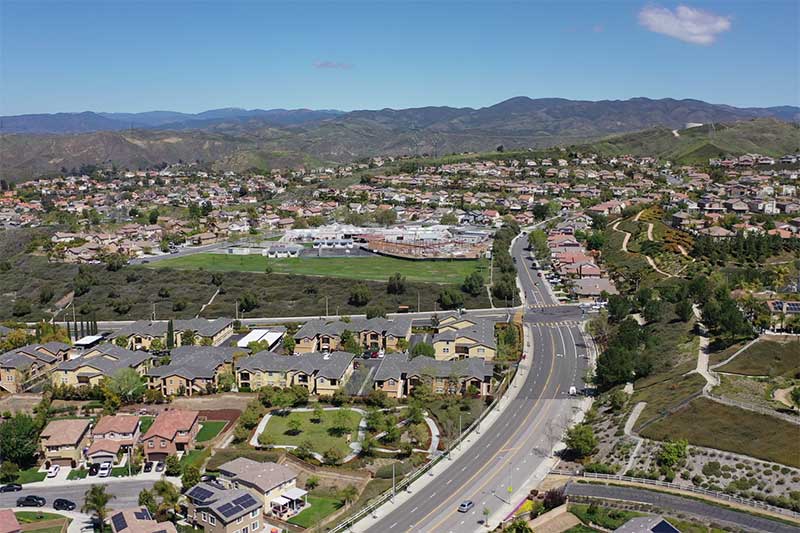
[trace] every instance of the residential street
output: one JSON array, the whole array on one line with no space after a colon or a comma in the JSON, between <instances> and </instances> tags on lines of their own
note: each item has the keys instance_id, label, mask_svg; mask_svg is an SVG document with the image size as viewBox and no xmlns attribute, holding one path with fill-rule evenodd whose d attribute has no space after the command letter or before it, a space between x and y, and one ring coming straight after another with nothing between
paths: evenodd
<instances>
[{"instance_id":1,"label":"residential street","mask_svg":"<svg viewBox=\"0 0 800 533\"><path fill-rule=\"evenodd\" d=\"M52 487L24 485L22 491L10 493L0 493L0 507L15 507L18 498L31 494L45 498L48 506L57 498L64 498L75 502L79 509L83 502L85 493L90 487L92 483L69 483L56 487ZM143 489L152 487L155 480L130 480L122 478L107 478L103 480L98 479L96 483L105 485L108 493L112 494L116 497L110 501L109 506L113 509L126 508L138 505L138 494Z\"/></svg>"}]
</instances>

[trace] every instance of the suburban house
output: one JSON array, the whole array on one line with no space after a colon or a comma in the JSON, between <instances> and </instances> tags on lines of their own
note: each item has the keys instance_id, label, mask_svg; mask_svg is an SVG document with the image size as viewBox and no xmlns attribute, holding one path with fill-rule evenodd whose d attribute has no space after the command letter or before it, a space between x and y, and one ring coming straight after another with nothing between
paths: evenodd
<instances>
[{"instance_id":1,"label":"suburban house","mask_svg":"<svg viewBox=\"0 0 800 533\"><path fill-rule=\"evenodd\" d=\"M582 278L570 281L570 291L582 302L592 302L600 300L603 293L612 294L619 294L612 281L607 278Z\"/></svg>"},{"instance_id":2,"label":"suburban house","mask_svg":"<svg viewBox=\"0 0 800 533\"><path fill-rule=\"evenodd\" d=\"M173 321L174 346L179 346L183 345L188 332L193 332L194 340L192 344L219 346L233 334L233 319L219 318L211 320L197 318ZM168 321L153 321L141 320L129 325L116 332L115 338L124 337L128 342L127 347L136 350L149 350L154 340L159 339L162 347L166 349L167 341Z\"/></svg>"},{"instance_id":3,"label":"suburban house","mask_svg":"<svg viewBox=\"0 0 800 533\"><path fill-rule=\"evenodd\" d=\"M21 392L24 383L35 380L48 373L60 363L67 360L71 349L69 345L58 342L51 342L44 344L33 344L11 350L0 355L0 388L12 393Z\"/></svg>"},{"instance_id":4,"label":"suburban house","mask_svg":"<svg viewBox=\"0 0 800 533\"><path fill-rule=\"evenodd\" d=\"M386 319L382 318L360 319L353 318L349 322L339 321L328 321L324 319L309 320L297 332L294 337L296 342L295 351L299 353L307 353L321 351L333 351L343 349L342 336L345 331L350 331L356 338L361 346L366 349L382 349L388 351L401 351L401 341L408 342L411 335L411 320L407 318L400 318Z\"/></svg>"},{"instance_id":5,"label":"suburban house","mask_svg":"<svg viewBox=\"0 0 800 533\"><path fill-rule=\"evenodd\" d=\"M258 462L248 458L240 457L222 465L218 468L219 474L218 482L227 488L249 488L262 499L265 513L283 519L287 518L300 511L306 504L305 497L308 492L297 487L297 472L291 467L272 462Z\"/></svg>"},{"instance_id":6,"label":"suburban house","mask_svg":"<svg viewBox=\"0 0 800 533\"><path fill-rule=\"evenodd\" d=\"M255 496L249 489L241 488L227 488L219 482L202 482L189 489L186 493L187 501L187 518L193 525L201 527L207 533L249 533L261 531L267 527L262 527L263 501Z\"/></svg>"},{"instance_id":7,"label":"suburban house","mask_svg":"<svg viewBox=\"0 0 800 533\"><path fill-rule=\"evenodd\" d=\"M246 355L244 350L234 347L192 346L182 346L170 350L170 363L166 365L153 367L147 371L148 385L150 389L160 390L165 396L206 394L215 391L219 383L219 378L224 372L233 372L233 362L235 354Z\"/></svg>"},{"instance_id":8,"label":"suburban house","mask_svg":"<svg viewBox=\"0 0 800 533\"><path fill-rule=\"evenodd\" d=\"M645 516L632 518L618 528L614 530L614 533L682 533L668 521L661 516L656 515L654 516Z\"/></svg>"},{"instance_id":9,"label":"suburban house","mask_svg":"<svg viewBox=\"0 0 800 533\"><path fill-rule=\"evenodd\" d=\"M352 353L337 351L326 353L306 353L295 356L283 356L268 351L264 351L238 361L236 375L239 389L255 390L266 386L287 387L298 385L306 387L310 393L322 396L329 396L348 381L353 371L353 361L355 357Z\"/></svg>"},{"instance_id":10,"label":"suburban house","mask_svg":"<svg viewBox=\"0 0 800 533\"><path fill-rule=\"evenodd\" d=\"M117 462L118 454L125 453L136 445L140 436L140 420L138 416L132 415L103 416L92 430L92 443L85 454L90 463Z\"/></svg>"},{"instance_id":11,"label":"suburban house","mask_svg":"<svg viewBox=\"0 0 800 533\"><path fill-rule=\"evenodd\" d=\"M165 461L167 456L190 450L193 446L200 424L198 411L182 410L169 410L160 412L142 439L145 455L148 461Z\"/></svg>"},{"instance_id":12,"label":"suburban house","mask_svg":"<svg viewBox=\"0 0 800 533\"><path fill-rule=\"evenodd\" d=\"M382 360L374 375L374 387L387 393L391 398L404 398L417 386L430 386L434 393L467 394L471 391L482 396L490 395L493 372L493 365L480 358L470 358L459 360L439 360L421 356L412 358L407 354L387 354Z\"/></svg>"},{"instance_id":13,"label":"suburban house","mask_svg":"<svg viewBox=\"0 0 800 533\"><path fill-rule=\"evenodd\" d=\"M148 509L144 506L140 507L119 510L110 515L110 521L113 533L177 533L177 529L173 523L168 521L162 522L157 522L151 515Z\"/></svg>"},{"instance_id":14,"label":"suburban house","mask_svg":"<svg viewBox=\"0 0 800 533\"><path fill-rule=\"evenodd\" d=\"M87 419L65 419L50 421L40 435L40 448L47 464L75 467L82 458L83 449L88 445L91 421Z\"/></svg>"},{"instance_id":15,"label":"suburban house","mask_svg":"<svg viewBox=\"0 0 800 533\"><path fill-rule=\"evenodd\" d=\"M140 375L144 375L146 371L151 365L152 357L149 353L129 350L110 343L103 343L84 351L80 356L62 363L57 368L52 374L53 384L77 386L86 385L98 385L105 377L112 376L118 371L125 368L132 368Z\"/></svg>"}]
</instances>

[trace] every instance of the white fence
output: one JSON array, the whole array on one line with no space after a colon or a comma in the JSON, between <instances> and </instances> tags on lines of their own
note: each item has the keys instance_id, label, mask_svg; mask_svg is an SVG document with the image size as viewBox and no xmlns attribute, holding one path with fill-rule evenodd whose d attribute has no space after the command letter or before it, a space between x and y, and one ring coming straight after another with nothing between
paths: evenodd
<instances>
[{"instance_id":1,"label":"white fence","mask_svg":"<svg viewBox=\"0 0 800 533\"><path fill-rule=\"evenodd\" d=\"M582 477L595 479L612 480L630 482L687 491L728 501L789 516L800 519L800 513L787 509L770 505L766 503L754 500L747 499L725 493L717 492L692 486L686 486L664 481L610 474L592 473L584 472Z\"/></svg>"}]
</instances>

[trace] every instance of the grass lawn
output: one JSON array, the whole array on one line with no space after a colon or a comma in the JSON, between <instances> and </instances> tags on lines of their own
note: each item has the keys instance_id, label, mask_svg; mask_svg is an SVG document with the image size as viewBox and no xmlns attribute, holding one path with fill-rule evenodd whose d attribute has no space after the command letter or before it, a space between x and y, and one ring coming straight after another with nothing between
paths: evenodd
<instances>
[{"instance_id":1,"label":"grass lawn","mask_svg":"<svg viewBox=\"0 0 800 533\"><path fill-rule=\"evenodd\" d=\"M227 423L226 421L206 421L201 424L201 428L198 432L196 438L196 442L204 442L213 439L220 433Z\"/></svg>"},{"instance_id":2,"label":"grass lawn","mask_svg":"<svg viewBox=\"0 0 800 533\"><path fill-rule=\"evenodd\" d=\"M350 449L346 441L345 435L349 432L355 441L357 434L357 429L361 416L356 412L349 410L344 410L348 421L347 430L340 436L335 434L332 428L337 411L324 411L322 418L319 423L312 422L313 412L294 412L286 416L271 416L263 433L268 434L273 439L273 443L279 445L299 445L308 440L313 450L319 453L323 453L332 448L339 450L343 456L349 453ZM301 422L299 433L293 435L288 422L294 418Z\"/></svg>"},{"instance_id":3,"label":"grass lawn","mask_svg":"<svg viewBox=\"0 0 800 533\"><path fill-rule=\"evenodd\" d=\"M142 435L144 435L152 425L154 421L155 417L151 416L140 416L140 430Z\"/></svg>"},{"instance_id":4,"label":"grass lawn","mask_svg":"<svg viewBox=\"0 0 800 533\"><path fill-rule=\"evenodd\" d=\"M291 523L306 528L312 527L337 510L342 506L342 502L334 498L308 495L308 502L311 505L287 521Z\"/></svg>"},{"instance_id":5,"label":"grass lawn","mask_svg":"<svg viewBox=\"0 0 800 533\"><path fill-rule=\"evenodd\" d=\"M127 477L129 474L128 465L125 466L113 467L111 471L111 476L116 477ZM131 473L136 474L137 472L131 467Z\"/></svg>"},{"instance_id":6,"label":"grass lawn","mask_svg":"<svg viewBox=\"0 0 800 533\"><path fill-rule=\"evenodd\" d=\"M797 426L773 417L725 405L703 398L698 398L689 403L687 407L645 428L641 433L644 437L661 440L685 438L692 444L748 455L758 458L800 468L800 456L797 452Z\"/></svg>"},{"instance_id":7,"label":"grass lawn","mask_svg":"<svg viewBox=\"0 0 800 533\"><path fill-rule=\"evenodd\" d=\"M67 477L68 480L72 480L83 479L88 476L88 469L72 469L69 473Z\"/></svg>"},{"instance_id":8,"label":"grass lawn","mask_svg":"<svg viewBox=\"0 0 800 533\"><path fill-rule=\"evenodd\" d=\"M584 525L580 524L568 529L563 533L593 533L601 531Z\"/></svg>"},{"instance_id":9,"label":"grass lawn","mask_svg":"<svg viewBox=\"0 0 800 533\"><path fill-rule=\"evenodd\" d=\"M53 527L48 527L37 529L31 530L27 530L26 533L61 533L61 532L63 528L60 526L51 526Z\"/></svg>"},{"instance_id":10,"label":"grass lawn","mask_svg":"<svg viewBox=\"0 0 800 533\"><path fill-rule=\"evenodd\" d=\"M421 281L437 283L461 283L465 277L478 267L486 268L486 261L473 260L451 261L414 261L381 256L358 257L269 259L255 255L241 256L202 253L162 260L151 264L154 268L198 269L202 268L208 271L264 272L267 264L277 273L346 278L362 280L385 281L395 272L402 274L410 281Z\"/></svg>"},{"instance_id":11,"label":"grass lawn","mask_svg":"<svg viewBox=\"0 0 800 533\"><path fill-rule=\"evenodd\" d=\"M38 467L34 467L29 469L20 471L15 482L20 484L24 484L28 483L41 481L46 478L46 472L39 472Z\"/></svg>"},{"instance_id":12,"label":"grass lawn","mask_svg":"<svg viewBox=\"0 0 800 533\"><path fill-rule=\"evenodd\" d=\"M752 345L729 363L717 369L724 372L747 375L776 377L795 374L800 367L800 341L794 340L783 342L760 340Z\"/></svg>"},{"instance_id":13,"label":"grass lawn","mask_svg":"<svg viewBox=\"0 0 800 533\"><path fill-rule=\"evenodd\" d=\"M15 511L15 515L17 519L21 524L26 523L31 523L66 518L62 515L53 513L30 511Z\"/></svg>"},{"instance_id":14,"label":"grass lawn","mask_svg":"<svg viewBox=\"0 0 800 533\"><path fill-rule=\"evenodd\" d=\"M642 513L625 511L598 506L593 514L589 512L589 505L579 504L570 504L569 511L581 520L585 524L593 523L599 526L609 529L615 529L621 526L633 517L646 516Z\"/></svg>"},{"instance_id":15,"label":"grass lawn","mask_svg":"<svg viewBox=\"0 0 800 533\"><path fill-rule=\"evenodd\" d=\"M190 465L196 466L199 470L202 464L208 456L210 454L211 448L207 448L202 450L196 449L191 450L185 453L180 459L180 463L183 468Z\"/></svg>"}]
</instances>

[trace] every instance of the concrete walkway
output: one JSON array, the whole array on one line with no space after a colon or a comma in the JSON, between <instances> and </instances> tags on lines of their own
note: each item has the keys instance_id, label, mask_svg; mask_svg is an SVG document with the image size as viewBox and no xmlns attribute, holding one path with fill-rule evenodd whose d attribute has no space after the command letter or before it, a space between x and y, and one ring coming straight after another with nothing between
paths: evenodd
<instances>
[{"instance_id":1,"label":"concrete walkway","mask_svg":"<svg viewBox=\"0 0 800 533\"><path fill-rule=\"evenodd\" d=\"M633 450L624 470L623 474L631 470L634 464L643 443L643 439L637 435L634 435L632 430L641 413L647 405L646 402L639 402L633 408L624 426L624 434L636 441L636 445Z\"/></svg>"}]
</instances>

